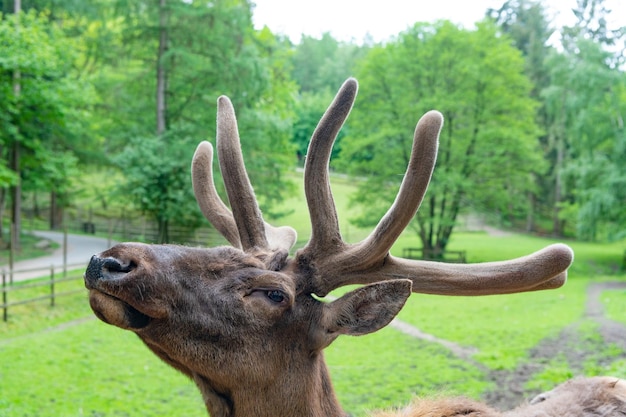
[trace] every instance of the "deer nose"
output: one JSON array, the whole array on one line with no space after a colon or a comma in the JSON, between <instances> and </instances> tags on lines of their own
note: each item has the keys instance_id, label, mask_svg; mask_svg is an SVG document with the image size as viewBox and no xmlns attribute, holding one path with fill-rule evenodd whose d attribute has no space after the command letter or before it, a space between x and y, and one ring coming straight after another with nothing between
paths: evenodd
<instances>
[{"instance_id":1,"label":"deer nose","mask_svg":"<svg viewBox=\"0 0 626 417\"><path fill-rule=\"evenodd\" d=\"M91 258L84 275L85 282L89 286L94 284L98 281L104 279L111 279L122 274L128 273L134 269L134 263L130 262L128 263L124 263L114 258L109 257L105 258L101 258L94 254Z\"/></svg>"}]
</instances>

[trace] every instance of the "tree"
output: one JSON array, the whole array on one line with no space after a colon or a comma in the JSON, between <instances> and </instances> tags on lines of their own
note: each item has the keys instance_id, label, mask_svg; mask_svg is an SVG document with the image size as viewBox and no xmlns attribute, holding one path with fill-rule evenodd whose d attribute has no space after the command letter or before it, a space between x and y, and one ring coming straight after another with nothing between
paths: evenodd
<instances>
[{"instance_id":1,"label":"tree","mask_svg":"<svg viewBox=\"0 0 626 417\"><path fill-rule=\"evenodd\" d=\"M124 151L113 159L126 174L126 182L121 185L117 194L131 200L141 210L154 216L158 227L158 242L170 242L169 232L171 224L197 226L200 222L200 216L194 198L190 194L190 185L188 164L181 164L181 161L190 161L193 154L190 150L195 143L194 139L189 137L182 139L177 131L175 141L168 140L167 134L163 136L136 137L126 146Z\"/></svg>"},{"instance_id":2,"label":"tree","mask_svg":"<svg viewBox=\"0 0 626 417\"><path fill-rule=\"evenodd\" d=\"M606 47L617 48L616 53L606 57L608 65L613 68L617 68L624 63L624 53L626 50L626 31L625 27L615 28L609 28L607 16L612 12L605 5L605 0L577 0L577 6L571 10L577 19L573 26L567 26L562 29L562 42L563 46L566 51L574 52L580 39L585 39L593 41Z\"/></svg>"},{"instance_id":3,"label":"tree","mask_svg":"<svg viewBox=\"0 0 626 417\"><path fill-rule=\"evenodd\" d=\"M488 9L487 16L493 19L503 32L507 34L522 53L525 60L525 72L532 84L530 96L541 103L537 113L537 123L541 126L544 133L540 138L546 161L551 167L557 164L553 159L556 154L550 146L554 144L545 133L549 131L547 117L542 99L541 93L548 85L550 81L550 68L546 62L554 48L547 44L554 32L547 17L545 6L540 2L529 0L508 0L498 9ZM535 177L536 184L543 192L529 194L530 201L525 230L529 232L536 230L537 218L553 216L553 232L560 233L559 207L551 197L560 198L560 184L560 170L553 170Z\"/></svg>"},{"instance_id":4,"label":"tree","mask_svg":"<svg viewBox=\"0 0 626 417\"><path fill-rule=\"evenodd\" d=\"M333 38L330 33L325 33L319 38L303 35L299 43L295 45L292 57L293 66L292 73L294 79L300 87L300 91L316 93L328 90L334 91L353 71L358 60L364 56L369 47L340 42Z\"/></svg>"},{"instance_id":5,"label":"tree","mask_svg":"<svg viewBox=\"0 0 626 417\"><path fill-rule=\"evenodd\" d=\"M35 183L44 186L53 192L66 186L71 180L71 170L56 170L50 161L59 160L59 156L80 147L74 139L85 136L82 128L88 117L92 90L89 83L85 80L75 78L73 69L76 61L75 51L79 45L50 23L47 15L31 12L0 17L0 43L4 47L0 62L0 135L0 142L4 161L13 161L9 168L13 171L9 179L19 190L32 188ZM13 194L13 218L19 233L21 192ZM15 71L20 73L19 89L15 89ZM74 158L68 157L64 162L74 164ZM15 31L16 19L19 19L19 31ZM37 177L25 174L38 172ZM6 172L6 167L1 171Z\"/></svg>"},{"instance_id":6,"label":"tree","mask_svg":"<svg viewBox=\"0 0 626 417\"><path fill-rule=\"evenodd\" d=\"M320 92L302 92L300 95L295 107L295 118L292 141L296 146L298 159L299 163L303 164L307 151L311 136L322 116L333 98L332 94L327 90ZM346 134L346 129L342 129L339 133L332 151L331 159L334 159L340 151L342 137Z\"/></svg>"},{"instance_id":7,"label":"tree","mask_svg":"<svg viewBox=\"0 0 626 417\"><path fill-rule=\"evenodd\" d=\"M610 237L615 238L624 234L623 208L626 170L623 165L626 142L623 119L626 115L626 107L623 100L626 86L626 78L624 73L611 67L608 52L603 50L601 45L589 39L580 38L575 45L575 53L555 54L550 63L552 69L550 86L544 90L545 105L550 124L550 136L559 146L558 158L565 198L561 204L560 222L568 221L575 226L578 238L588 240Z\"/></svg>"},{"instance_id":8,"label":"tree","mask_svg":"<svg viewBox=\"0 0 626 417\"><path fill-rule=\"evenodd\" d=\"M444 20L435 24L417 24L392 43L374 48L366 58L359 72L362 83L360 100L350 125L352 130L344 140L342 164L352 167L352 172L367 177L356 195L355 201L362 210L356 222L364 225L376 222L387 207L380 203L393 198L396 188L389 184L400 184L401 169L407 165L414 125L418 116L433 108L441 110L446 120L441 135L438 161L430 188L413 224L425 249L439 253L445 250L458 217L462 210L471 207L499 212L505 219L512 220L524 215L528 209L527 194L534 192L533 173L541 173L542 165L536 151L538 131L534 119L536 103L528 97L531 86L523 72L524 63L521 55L490 21L481 22L473 31L461 29Z\"/></svg>"},{"instance_id":9,"label":"tree","mask_svg":"<svg viewBox=\"0 0 626 417\"><path fill-rule=\"evenodd\" d=\"M619 197L614 201L604 180L617 184L620 170L617 164L613 170L614 156L620 154L619 149L623 134L623 111L620 101L623 74L619 68L623 59L623 51L615 51L615 47L624 36L623 29L611 29L607 27L607 11L602 0L589 1L579 1L573 12L577 19L576 25L562 29L562 51L553 50L544 65L548 72L548 81L541 91L543 123L547 134L544 143L547 158L551 166L550 176L553 186L546 189L546 195L551 197L553 234L575 233L581 239L594 239L616 233L614 219L608 208L610 201L620 202ZM604 228L609 224L613 225L608 229Z\"/></svg>"},{"instance_id":10,"label":"tree","mask_svg":"<svg viewBox=\"0 0 626 417\"><path fill-rule=\"evenodd\" d=\"M123 120L121 124L106 125L104 136L115 138L108 143L109 149L120 148L124 155L141 155L139 140L160 155L161 162L135 170L122 189L131 192L138 207L158 221L161 239L167 239L170 222L188 221L187 217L170 214L172 201L182 201L181 189L189 200L193 201L188 178L183 181L189 186L177 187L170 184L182 184L179 173L188 173L189 162L196 144L215 131L215 99L222 94L228 95L236 108L245 157L252 182L264 184L258 196L267 214L280 214L272 210L290 190L282 174L286 166L291 164L292 148L289 144L290 126L286 121L292 112L291 98L294 86L275 62L285 60L279 51L280 41L267 32L256 34L252 28L250 2L223 0L210 3L188 2L177 0L161 0L157 3L119 1L120 13L128 16L121 31L120 58L107 64L125 73L121 80L117 72L107 71L108 76L101 85L102 91L115 91L106 109L114 120ZM116 159L120 168L126 173L124 157ZM170 185L156 188L147 185L156 183ZM273 149L273 156L261 150ZM144 182L145 187L137 187L138 182Z\"/></svg>"},{"instance_id":11,"label":"tree","mask_svg":"<svg viewBox=\"0 0 626 417\"><path fill-rule=\"evenodd\" d=\"M359 46L351 43L338 42L330 33L325 33L319 38L303 35L299 43L292 47L293 51L290 58L293 78L299 87L299 94L295 109L296 113L292 141L297 149L298 161L302 162L307 150L308 144L312 133L331 100L335 91L345 79L354 74L355 67L369 49L368 45ZM331 158L336 159L341 150L341 141L346 132L345 128L337 137Z\"/></svg>"},{"instance_id":12,"label":"tree","mask_svg":"<svg viewBox=\"0 0 626 417\"><path fill-rule=\"evenodd\" d=\"M495 20L496 24L514 41L516 47L522 52L525 59L525 72L531 80L533 87L531 93L532 98L539 98L539 93L546 85L548 78L545 60L552 48L547 44L554 32L546 15L545 5L537 1L531 0L506 0L499 9L488 9L487 15Z\"/></svg>"}]
</instances>

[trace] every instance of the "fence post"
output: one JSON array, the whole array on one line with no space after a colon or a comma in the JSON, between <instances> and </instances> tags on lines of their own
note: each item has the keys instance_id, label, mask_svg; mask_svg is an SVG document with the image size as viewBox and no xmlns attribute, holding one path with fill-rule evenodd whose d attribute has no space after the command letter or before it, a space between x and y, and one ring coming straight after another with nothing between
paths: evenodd
<instances>
[{"instance_id":1,"label":"fence post","mask_svg":"<svg viewBox=\"0 0 626 417\"><path fill-rule=\"evenodd\" d=\"M10 241L9 245L10 249L9 254L9 279L11 286L13 283L13 269L14 269L16 245L17 238L15 234L16 230L15 224L11 221L10 230Z\"/></svg>"},{"instance_id":2,"label":"fence post","mask_svg":"<svg viewBox=\"0 0 626 417\"><path fill-rule=\"evenodd\" d=\"M50 274L50 282L51 300L50 304L52 308L53 307L55 306L55 289L54 270L54 265L51 265Z\"/></svg>"},{"instance_id":3,"label":"fence post","mask_svg":"<svg viewBox=\"0 0 626 417\"><path fill-rule=\"evenodd\" d=\"M63 278L67 278L67 263L68 241L68 230L67 225L64 226L63 245Z\"/></svg>"},{"instance_id":4,"label":"fence post","mask_svg":"<svg viewBox=\"0 0 626 417\"><path fill-rule=\"evenodd\" d=\"M7 294L6 289L6 270L3 269L2 274L2 291L3 313L3 321L7 323L8 317Z\"/></svg>"}]
</instances>

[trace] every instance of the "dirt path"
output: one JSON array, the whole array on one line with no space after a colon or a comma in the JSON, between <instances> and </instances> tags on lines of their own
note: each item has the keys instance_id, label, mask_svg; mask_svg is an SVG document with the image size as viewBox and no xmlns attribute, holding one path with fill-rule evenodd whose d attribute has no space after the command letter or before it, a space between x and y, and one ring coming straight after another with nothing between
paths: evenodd
<instances>
[{"instance_id":1,"label":"dirt path","mask_svg":"<svg viewBox=\"0 0 626 417\"><path fill-rule=\"evenodd\" d=\"M601 282L590 284L587 290L587 300L585 313L581 320L563 329L558 335L545 339L530 351L528 361L521 364L515 369L511 371L496 370L489 373L489 379L494 381L496 389L485 394L483 399L493 406L503 409L509 409L520 404L528 394L525 388L526 383L532 379L534 375L554 365L553 361L557 359L566 362L569 368L573 370L575 374L580 374L584 371L583 367L585 362L589 361L600 366L607 365L620 358L626 358L626 325L611 320L605 316L601 296L602 292L607 290L626 289L626 282ZM587 333L581 331L581 325L590 320L598 324L599 338L589 338ZM609 343L621 348L622 354L617 357L613 354L606 354L606 348Z\"/></svg>"}]
</instances>

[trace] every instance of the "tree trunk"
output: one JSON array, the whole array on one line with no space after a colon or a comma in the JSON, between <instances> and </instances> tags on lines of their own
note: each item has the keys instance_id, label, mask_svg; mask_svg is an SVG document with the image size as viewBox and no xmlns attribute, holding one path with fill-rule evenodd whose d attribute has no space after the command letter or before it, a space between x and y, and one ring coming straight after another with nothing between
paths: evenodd
<instances>
[{"instance_id":1,"label":"tree trunk","mask_svg":"<svg viewBox=\"0 0 626 417\"><path fill-rule=\"evenodd\" d=\"M21 200L22 196L21 183L20 160L20 152L19 131L15 137L13 144L11 155L11 169L17 174L17 183L11 188L12 202L12 222L14 226L15 234L12 240L13 244L15 245L13 249L19 251L21 246L20 236L21 230ZM16 101L16 104L21 91L21 73L19 69L15 69L13 75L13 90ZM14 0L14 12L16 16L16 36L19 37L20 28L19 25L19 18L21 11L21 0Z\"/></svg>"},{"instance_id":2,"label":"tree trunk","mask_svg":"<svg viewBox=\"0 0 626 417\"><path fill-rule=\"evenodd\" d=\"M157 73L156 100L156 132L159 137L166 131L166 113L167 109L166 94L166 72L163 63L163 57L167 49L167 21L166 0L160 0L159 5L159 41L156 65Z\"/></svg>"},{"instance_id":3,"label":"tree trunk","mask_svg":"<svg viewBox=\"0 0 626 417\"><path fill-rule=\"evenodd\" d=\"M158 243L161 244L169 243L169 221L166 219L160 218L157 220L158 226Z\"/></svg>"},{"instance_id":4,"label":"tree trunk","mask_svg":"<svg viewBox=\"0 0 626 417\"><path fill-rule=\"evenodd\" d=\"M536 197L534 193L530 192L528 194L528 211L527 213L525 231L528 233L533 232L535 227L534 224L534 215L536 203Z\"/></svg>"},{"instance_id":5,"label":"tree trunk","mask_svg":"<svg viewBox=\"0 0 626 417\"><path fill-rule=\"evenodd\" d=\"M4 231L2 219L4 218L5 205L6 195L6 189L4 188L0 188L0 248L4 248Z\"/></svg>"},{"instance_id":6,"label":"tree trunk","mask_svg":"<svg viewBox=\"0 0 626 417\"><path fill-rule=\"evenodd\" d=\"M11 160L11 168L18 176L16 184L11 187L12 203L11 221L14 226L15 235L12 241L14 245L15 250L19 251L21 246L20 236L21 228L21 186L20 163L20 148L19 141L16 140L13 145Z\"/></svg>"},{"instance_id":7,"label":"tree trunk","mask_svg":"<svg viewBox=\"0 0 626 417\"><path fill-rule=\"evenodd\" d=\"M555 167L554 199L553 214L553 236L562 236L562 223L559 215L561 209L560 205L562 201L562 171L564 156L563 138L557 138L557 155Z\"/></svg>"},{"instance_id":8,"label":"tree trunk","mask_svg":"<svg viewBox=\"0 0 626 417\"><path fill-rule=\"evenodd\" d=\"M63 208L61 204L59 204L59 196L55 191L51 191L50 196L50 220L49 224L51 230L57 230L63 227Z\"/></svg>"},{"instance_id":9,"label":"tree trunk","mask_svg":"<svg viewBox=\"0 0 626 417\"><path fill-rule=\"evenodd\" d=\"M38 195L37 191L34 191L33 194L33 217L36 218L40 218L41 216L40 208L39 203Z\"/></svg>"}]
</instances>

